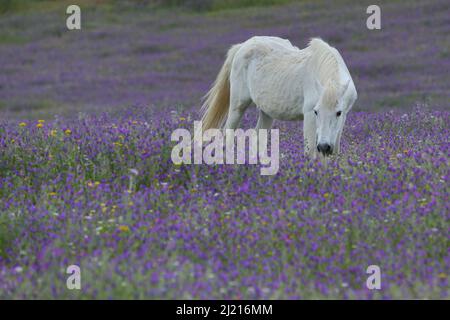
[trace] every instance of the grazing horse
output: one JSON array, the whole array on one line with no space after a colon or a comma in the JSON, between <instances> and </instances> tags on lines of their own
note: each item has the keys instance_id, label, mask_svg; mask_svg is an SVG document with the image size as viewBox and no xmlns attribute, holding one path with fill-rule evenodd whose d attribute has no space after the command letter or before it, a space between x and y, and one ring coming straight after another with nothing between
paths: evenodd
<instances>
[{"instance_id":1,"label":"grazing horse","mask_svg":"<svg viewBox=\"0 0 450 320\"><path fill-rule=\"evenodd\" d=\"M357 97L355 86L346 65L338 51L319 38L313 38L307 47L301 50L292 45L290 41L276 37L257 36L231 47L228 52L227 57L212 87L205 97L205 101L202 107L203 114L202 121L203 130L214 128L236 129L245 111L253 101L259 110L259 116L256 129L270 129L274 119L283 120L301 120L302 114L304 121L303 128L305 148L305 153L315 159L318 153L326 156L339 152L341 136L346 117Z\"/></svg>"}]
</instances>

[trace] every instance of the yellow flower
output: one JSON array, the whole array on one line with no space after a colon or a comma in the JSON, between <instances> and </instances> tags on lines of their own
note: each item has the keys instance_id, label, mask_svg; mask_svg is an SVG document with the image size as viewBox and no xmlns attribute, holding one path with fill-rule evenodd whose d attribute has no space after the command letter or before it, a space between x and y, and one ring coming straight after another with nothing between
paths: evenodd
<instances>
[{"instance_id":1,"label":"yellow flower","mask_svg":"<svg viewBox=\"0 0 450 320\"><path fill-rule=\"evenodd\" d=\"M63 132L67 135L71 135L72 131L69 129L67 129Z\"/></svg>"},{"instance_id":2,"label":"yellow flower","mask_svg":"<svg viewBox=\"0 0 450 320\"><path fill-rule=\"evenodd\" d=\"M183 117L180 117L179 120L181 121L185 121L187 119Z\"/></svg>"},{"instance_id":3,"label":"yellow flower","mask_svg":"<svg viewBox=\"0 0 450 320\"><path fill-rule=\"evenodd\" d=\"M42 128L43 126L43 124L41 123L39 123L35 126L38 128Z\"/></svg>"},{"instance_id":4,"label":"yellow flower","mask_svg":"<svg viewBox=\"0 0 450 320\"><path fill-rule=\"evenodd\" d=\"M19 123L19 126L22 127L28 126L27 125L27 123L23 122Z\"/></svg>"},{"instance_id":5,"label":"yellow flower","mask_svg":"<svg viewBox=\"0 0 450 320\"><path fill-rule=\"evenodd\" d=\"M329 193L325 193L323 196L325 197L323 198L328 198L329 197Z\"/></svg>"},{"instance_id":6,"label":"yellow flower","mask_svg":"<svg viewBox=\"0 0 450 320\"><path fill-rule=\"evenodd\" d=\"M50 132L50 136L55 136L57 132L57 130L56 129L52 129Z\"/></svg>"},{"instance_id":7,"label":"yellow flower","mask_svg":"<svg viewBox=\"0 0 450 320\"><path fill-rule=\"evenodd\" d=\"M448 276L444 273L442 272L438 274L438 277L442 279L448 278L446 277Z\"/></svg>"},{"instance_id":8,"label":"yellow flower","mask_svg":"<svg viewBox=\"0 0 450 320\"><path fill-rule=\"evenodd\" d=\"M93 188L99 185L101 183L97 181L94 183L90 181L88 183L87 181L87 186Z\"/></svg>"},{"instance_id":9,"label":"yellow flower","mask_svg":"<svg viewBox=\"0 0 450 320\"><path fill-rule=\"evenodd\" d=\"M118 147L119 147L123 146L123 144L119 142L114 142L113 144Z\"/></svg>"},{"instance_id":10,"label":"yellow flower","mask_svg":"<svg viewBox=\"0 0 450 320\"><path fill-rule=\"evenodd\" d=\"M44 123L46 121L44 120L38 120L38 123Z\"/></svg>"},{"instance_id":11,"label":"yellow flower","mask_svg":"<svg viewBox=\"0 0 450 320\"><path fill-rule=\"evenodd\" d=\"M137 124L138 122L134 120L133 122L132 120L132 124Z\"/></svg>"},{"instance_id":12,"label":"yellow flower","mask_svg":"<svg viewBox=\"0 0 450 320\"><path fill-rule=\"evenodd\" d=\"M11 143L15 143L15 139L11 139L10 143L11 141Z\"/></svg>"},{"instance_id":13,"label":"yellow flower","mask_svg":"<svg viewBox=\"0 0 450 320\"><path fill-rule=\"evenodd\" d=\"M58 194L55 192L49 192L48 195L51 196L55 196Z\"/></svg>"},{"instance_id":14,"label":"yellow flower","mask_svg":"<svg viewBox=\"0 0 450 320\"><path fill-rule=\"evenodd\" d=\"M125 225L121 225L120 227L119 225L119 231L124 232L129 232L130 230L130 228L129 227Z\"/></svg>"}]
</instances>

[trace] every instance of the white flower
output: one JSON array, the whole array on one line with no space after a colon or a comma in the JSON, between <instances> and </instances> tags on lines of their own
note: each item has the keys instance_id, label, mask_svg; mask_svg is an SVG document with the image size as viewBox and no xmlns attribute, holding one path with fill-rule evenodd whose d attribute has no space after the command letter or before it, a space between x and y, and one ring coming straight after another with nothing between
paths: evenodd
<instances>
[{"instance_id":1,"label":"white flower","mask_svg":"<svg viewBox=\"0 0 450 320\"><path fill-rule=\"evenodd\" d=\"M24 269L20 266L18 266L14 268L14 271L17 273L21 273L23 270Z\"/></svg>"},{"instance_id":2,"label":"white flower","mask_svg":"<svg viewBox=\"0 0 450 320\"><path fill-rule=\"evenodd\" d=\"M139 173L137 169L135 169L131 168L130 170L129 168L129 172L134 175L137 176Z\"/></svg>"}]
</instances>

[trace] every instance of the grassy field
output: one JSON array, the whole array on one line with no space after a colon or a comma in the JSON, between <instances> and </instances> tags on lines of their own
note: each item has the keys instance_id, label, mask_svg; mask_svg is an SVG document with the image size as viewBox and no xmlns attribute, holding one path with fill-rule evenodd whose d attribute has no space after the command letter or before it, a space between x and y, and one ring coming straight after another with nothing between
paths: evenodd
<instances>
[{"instance_id":1,"label":"grassy field","mask_svg":"<svg viewBox=\"0 0 450 320\"><path fill-rule=\"evenodd\" d=\"M93 1L85 0L79 0L75 4L85 7L93 7L98 6L111 8L122 5L136 8L136 7L148 9L172 8L183 8L191 11L210 12L251 7L265 7L273 5L280 5L296 1L293 0L205 0L117 0L97 0ZM5 0L0 3L0 13L13 13L29 11L42 11L60 9L74 3L68 0Z\"/></svg>"},{"instance_id":2,"label":"grassy field","mask_svg":"<svg viewBox=\"0 0 450 320\"><path fill-rule=\"evenodd\" d=\"M382 31L368 31L365 26L367 2L349 5L350 1L295 1L268 7L246 1L200 8L194 0L188 7L126 2L100 1L94 5L82 1L82 31L66 31L64 6L60 2L42 1L1 3L0 29L0 298L98 298L311 299L319 298L336 299L449 298L449 139L449 30L448 3L443 0L425 1L391 1L382 4ZM169 136L177 128L193 129L193 121L199 119L200 100L217 74L229 46L255 35L274 35L286 38L303 48L310 37L320 36L341 51L358 89L359 98L343 132L343 154L332 158L327 166L304 157L301 122L275 122L280 132L280 170L276 176L261 176L259 166L225 165L174 165L170 158L172 147ZM66 267L75 264L81 267L82 290L66 289ZM367 266L380 265L382 290L367 290ZM245 116L244 127L255 126L255 111Z\"/></svg>"},{"instance_id":3,"label":"grassy field","mask_svg":"<svg viewBox=\"0 0 450 320\"><path fill-rule=\"evenodd\" d=\"M142 8L124 4L113 7L110 3L85 7L82 12L82 31L68 31L65 26L65 7L52 8L5 15L0 19L0 58L2 62L2 74L0 78L0 114L7 118L50 118L55 115L76 116L79 111L86 113L104 111L119 112L133 106L144 108L198 109L200 100L217 74L228 47L234 43L241 42L254 35L273 35L288 38L297 46L304 47L312 36L320 36L339 49L352 73L359 95L355 110L408 109L419 103L442 109L448 108L449 94L447 84L450 80L445 67L449 65L448 18L444 1L419 2L390 2L383 5L382 31L369 31L366 27L366 4L346 5L346 1L339 1L332 5L324 1L303 1L269 8L257 7L216 12L198 13L178 8L166 8L147 6Z\"/></svg>"}]
</instances>

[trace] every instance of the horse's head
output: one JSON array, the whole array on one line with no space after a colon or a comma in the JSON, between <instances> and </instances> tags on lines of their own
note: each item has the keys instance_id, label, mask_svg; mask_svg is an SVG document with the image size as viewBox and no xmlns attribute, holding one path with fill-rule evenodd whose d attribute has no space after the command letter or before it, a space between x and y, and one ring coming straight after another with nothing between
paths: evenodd
<instances>
[{"instance_id":1,"label":"horse's head","mask_svg":"<svg viewBox=\"0 0 450 320\"><path fill-rule=\"evenodd\" d=\"M324 88L317 104L314 108L314 110L316 121L316 134L317 150L325 156L331 155L338 147L339 139L345 123L346 117L352 106L353 102L349 103L349 101L343 98L350 82L349 80L345 86L336 86L329 83Z\"/></svg>"}]
</instances>

